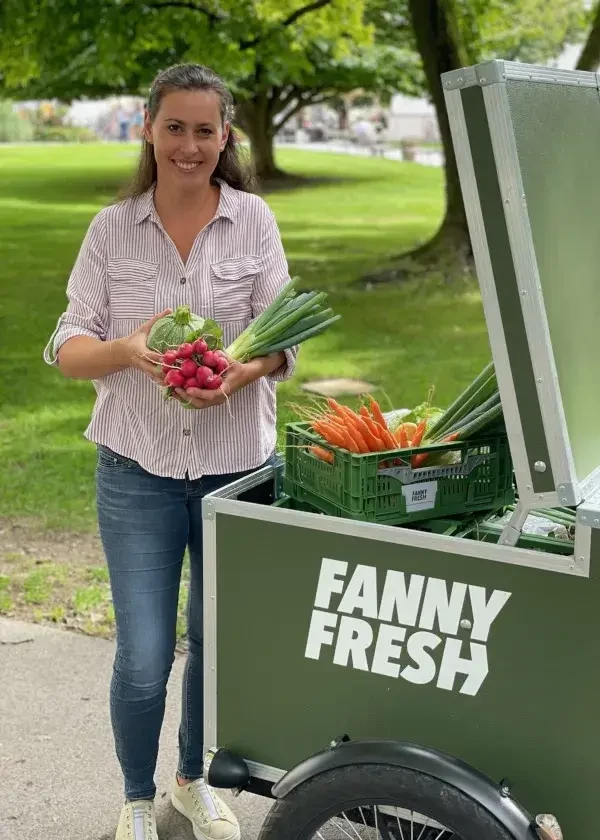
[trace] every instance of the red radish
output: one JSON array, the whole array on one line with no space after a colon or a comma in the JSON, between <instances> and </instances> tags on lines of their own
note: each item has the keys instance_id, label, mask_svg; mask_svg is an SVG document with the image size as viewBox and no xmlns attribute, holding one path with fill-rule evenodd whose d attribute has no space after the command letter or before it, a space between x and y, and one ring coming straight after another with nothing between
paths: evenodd
<instances>
[{"instance_id":1,"label":"red radish","mask_svg":"<svg viewBox=\"0 0 600 840\"><path fill-rule=\"evenodd\" d=\"M199 366L196 372L197 387L204 388L207 381L213 374L212 370L206 366Z\"/></svg>"},{"instance_id":2,"label":"red radish","mask_svg":"<svg viewBox=\"0 0 600 840\"><path fill-rule=\"evenodd\" d=\"M194 352L192 344L188 343L183 343L177 350L177 357L183 359L190 359Z\"/></svg>"},{"instance_id":3,"label":"red radish","mask_svg":"<svg viewBox=\"0 0 600 840\"><path fill-rule=\"evenodd\" d=\"M165 380L166 384L171 387L182 387L185 381L185 377L183 375L180 370L175 369L171 369L166 375Z\"/></svg>"},{"instance_id":4,"label":"red radish","mask_svg":"<svg viewBox=\"0 0 600 840\"><path fill-rule=\"evenodd\" d=\"M168 364L163 364L162 369L163 374L167 375L170 371L174 369L174 367Z\"/></svg>"},{"instance_id":5,"label":"red radish","mask_svg":"<svg viewBox=\"0 0 600 840\"><path fill-rule=\"evenodd\" d=\"M191 388L198 388L198 384L196 379L195 377L191 377L186 380L183 387L184 387L186 391L190 389Z\"/></svg>"},{"instance_id":6,"label":"red radish","mask_svg":"<svg viewBox=\"0 0 600 840\"><path fill-rule=\"evenodd\" d=\"M196 376L197 369L198 367L192 358L184 360L180 368L181 372L186 379L192 378Z\"/></svg>"},{"instance_id":7,"label":"red radish","mask_svg":"<svg viewBox=\"0 0 600 840\"><path fill-rule=\"evenodd\" d=\"M214 369L217 374L221 374L229 367L229 363L228 359L223 356L218 356Z\"/></svg>"},{"instance_id":8,"label":"red radish","mask_svg":"<svg viewBox=\"0 0 600 840\"><path fill-rule=\"evenodd\" d=\"M178 359L177 352L173 350L168 350L163 355L163 364L172 366L175 365Z\"/></svg>"},{"instance_id":9,"label":"red radish","mask_svg":"<svg viewBox=\"0 0 600 840\"><path fill-rule=\"evenodd\" d=\"M208 351L208 346L205 340L200 338L194 342L193 347L193 352L197 355L201 356Z\"/></svg>"},{"instance_id":10,"label":"red radish","mask_svg":"<svg viewBox=\"0 0 600 840\"><path fill-rule=\"evenodd\" d=\"M212 374L204 386L206 389L213 390L219 389L222 385L222 378L218 375Z\"/></svg>"},{"instance_id":11,"label":"red radish","mask_svg":"<svg viewBox=\"0 0 600 840\"><path fill-rule=\"evenodd\" d=\"M219 360L219 358L214 351L209 350L203 354L203 364L215 370L215 368Z\"/></svg>"}]
</instances>

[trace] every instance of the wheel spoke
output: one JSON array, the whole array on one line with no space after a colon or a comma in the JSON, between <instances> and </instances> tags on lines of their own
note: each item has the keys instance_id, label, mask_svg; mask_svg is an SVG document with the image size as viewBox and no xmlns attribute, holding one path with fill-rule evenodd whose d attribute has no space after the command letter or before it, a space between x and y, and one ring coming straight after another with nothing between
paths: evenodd
<instances>
[{"instance_id":1,"label":"wheel spoke","mask_svg":"<svg viewBox=\"0 0 600 840\"><path fill-rule=\"evenodd\" d=\"M360 835L354 826L350 821L347 816L345 812L343 814L344 819L346 822L348 826L354 833L358 840L362 840L361 836Z\"/></svg>"},{"instance_id":2,"label":"wheel spoke","mask_svg":"<svg viewBox=\"0 0 600 840\"><path fill-rule=\"evenodd\" d=\"M393 840L388 827L386 816L380 812L376 805L374 807L375 816L376 822L376 831L377 829L377 815L379 814L381 825L380 832L381 836L381 840ZM378 836L376 833L376 839Z\"/></svg>"}]
</instances>

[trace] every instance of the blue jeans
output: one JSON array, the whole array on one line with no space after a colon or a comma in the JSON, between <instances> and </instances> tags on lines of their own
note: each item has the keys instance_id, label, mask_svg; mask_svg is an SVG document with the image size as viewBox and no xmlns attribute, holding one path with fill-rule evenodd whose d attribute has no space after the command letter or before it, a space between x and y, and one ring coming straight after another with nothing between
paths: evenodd
<instances>
[{"instance_id":1,"label":"blue jeans","mask_svg":"<svg viewBox=\"0 0 600 840\"><path fill-rule=\"evenodd\" d=\"M99 529L109 570L117 631L117 646L110 691L110 708L116 751L123 773L126 800L153 799L156 793L154 777L166 697L166 687L175 655L177 614L183 557L187 545L190 553L190 581L187 611L188 629L188 652L182 687L182 715L179 732L179 773L186 778L200 778L203 772L203 603L202 500L205 495L248 473L203 476L197 480L163 478L149 473L137 463L99 446L96 476Z\"/></svg>"}]
</instances>

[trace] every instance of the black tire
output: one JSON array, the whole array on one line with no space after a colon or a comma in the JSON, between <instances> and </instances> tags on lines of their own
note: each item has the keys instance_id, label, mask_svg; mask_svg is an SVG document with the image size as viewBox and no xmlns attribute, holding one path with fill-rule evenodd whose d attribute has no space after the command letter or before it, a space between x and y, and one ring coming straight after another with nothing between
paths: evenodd
<instances>
[{"instance_id":1,"label":"black tire","mask_svg":"<svg viewBox=\"0 0 600 840\"><path fill-rule=\"evenodd\" d=\"M328 771L311 778L292 791L284 799L276 801L268 814L258 840L313 840L316 831L334 816L368 804L398 806L428 817L452 830L457 836L454 840L515 840L510 833L486 810L474 800L457 789L428 775L402 767L378 765L353 765Z\"/></svg>"}]
</instances>

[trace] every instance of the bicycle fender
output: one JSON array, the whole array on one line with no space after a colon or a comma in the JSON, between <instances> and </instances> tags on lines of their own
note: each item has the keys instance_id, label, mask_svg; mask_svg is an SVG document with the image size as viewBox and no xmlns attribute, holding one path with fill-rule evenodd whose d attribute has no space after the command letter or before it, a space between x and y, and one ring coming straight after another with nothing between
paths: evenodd
<instances>
[{"instance_id":1,"label":"bicycle fender","mask_svg":"<svg viewBox=\"0 0 600 840\"><path fill-rule=\"evenodd\" d=\"M380 740L366 740L344 742L307 758L290 770L273 786L272 795L280 800L300 785L315 776L330 770L352 765L371 764L387 764L417 771L435 778L459 790L475 800L498 820L515 840L539 840L534 820L505 788L459 758L419 744L407 742Z\"/></svg>"}]
</instances>

